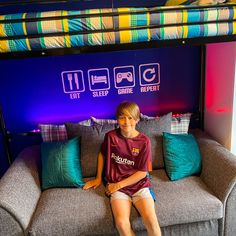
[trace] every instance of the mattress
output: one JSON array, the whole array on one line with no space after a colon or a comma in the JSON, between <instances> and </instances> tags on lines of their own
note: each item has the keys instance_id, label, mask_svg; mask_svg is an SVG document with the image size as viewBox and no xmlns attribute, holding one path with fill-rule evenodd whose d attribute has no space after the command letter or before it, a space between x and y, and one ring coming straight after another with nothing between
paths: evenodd
<instances>
[{"instance_id":1,"label":"mattress","mask_svg":"<svg viewBox=\"0 0 236 236\"><path fill-rule=\"evenodd\" d=\"M203 38L221 36L232 36L236 35L236 4L232 1L231 3L206 6L190 5L166 6L160 6L147 8L141 7L92 9L82 10L37 12L0 15L0 53L28 51L61 48L76 48L85 46L106 45L158 41L165 41L179 39Z\"/></svg>"}]
</instances>

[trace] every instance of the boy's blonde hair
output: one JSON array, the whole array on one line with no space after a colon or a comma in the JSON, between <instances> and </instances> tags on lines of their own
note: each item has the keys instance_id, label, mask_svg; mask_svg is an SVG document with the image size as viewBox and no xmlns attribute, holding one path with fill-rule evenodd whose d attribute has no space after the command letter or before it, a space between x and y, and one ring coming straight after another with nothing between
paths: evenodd
<instances>
[{"instance_id":1,"label":"boy's blonde hair","mask_svg":"<svg viewBox=\"0 0 236 236\"><path fill-rule=\"evenodd\" d=\"M132 102L124 101L126 102L123 102L117 107L116 114L117 119L119 116L126 115L130 115L134 120L138 121L140 118L140 111L139 107L136 103Z\"/></svg>"}]
</instances>

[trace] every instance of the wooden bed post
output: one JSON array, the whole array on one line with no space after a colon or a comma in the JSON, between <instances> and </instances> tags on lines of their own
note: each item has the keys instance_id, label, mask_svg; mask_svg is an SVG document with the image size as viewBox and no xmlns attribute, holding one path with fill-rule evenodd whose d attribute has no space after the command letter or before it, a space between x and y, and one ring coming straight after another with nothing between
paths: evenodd
<instances>
[{"instance_id":1,"label":"wooden bed post","mask_svg":"<svg viewBox=\"0 0 236 236\"><path fill-rule=\"evenodd\" d=\"M6 128L4 119L1 105L0 108L0 131L2 134L3 138L3 142L4 148L8 161L9 164L13 163L12 162L11 154L10 149L10 138L8 134L8 132Z\"/></svg>"},{"instance_id":2,"label":"wooden bed post","mask_svg":"<svg viewBox=\"0 0 236 236\"><path fill-rule=\"evenodd\" d=\"M203 131L204 129L204 121L205 103L205 93L206 75L206 45L204 44L202 45L201 46L201 54L200 58L201 62L200 61L201 65L200 83L200 91L199 102L199 106L200 118L199 116L200 122L200 127Z\"/></svg>"}]
</instances>

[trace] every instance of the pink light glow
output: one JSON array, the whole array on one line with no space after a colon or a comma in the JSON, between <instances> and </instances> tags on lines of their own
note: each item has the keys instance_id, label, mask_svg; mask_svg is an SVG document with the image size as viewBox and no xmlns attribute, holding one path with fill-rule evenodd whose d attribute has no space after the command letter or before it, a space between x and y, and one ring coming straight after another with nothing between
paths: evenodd
<instances>
[{"instance_id":1,"label":"pink light glow","mask_svg":"<svg viewBox=\"0 0 236 236\"><path fill-rule=\"evenodd\" d=\"M228 108L220 108L216 110L216 112L221 113L231 113L232 111L232 109Z\"/></svg>"},{"instance_id":2,"label":"pink light glow","mask_svg":"<svg viewBox=\"0 0 236 236\"><path fill-rule=\"evenodd\" d=\"M29 132L36 133L40 133L42 131L39 129L34 129Z\"/></svg>"}]
</instances>

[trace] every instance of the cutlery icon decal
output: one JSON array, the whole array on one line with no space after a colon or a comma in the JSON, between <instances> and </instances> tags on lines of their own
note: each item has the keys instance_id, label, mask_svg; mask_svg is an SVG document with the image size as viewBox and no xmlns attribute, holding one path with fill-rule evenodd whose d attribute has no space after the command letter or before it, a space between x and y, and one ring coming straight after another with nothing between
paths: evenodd
<instances>
[{"instance_id":1,"label":"cutlery icon decal","mask_svg":"<svg viewBox=\"0 0 236 236\"><path fill-rule=\"evenodd\" d=\"M73 85L75 85L77 90L79 90L79 85L78 74L76 73L70 74L72 73L68 73L67 76L67 77L69 84L70 90L74 90Z\"/></svg>"}]
</instances>

